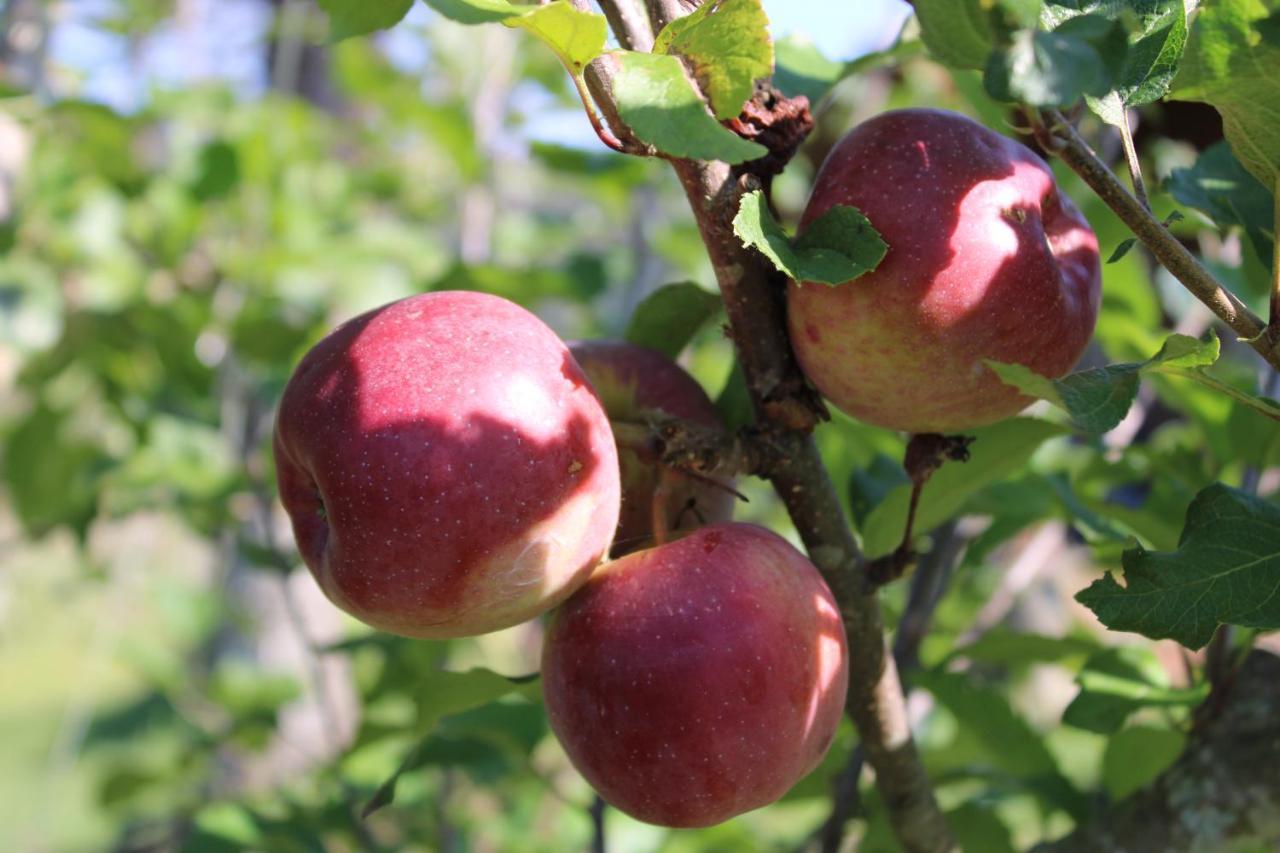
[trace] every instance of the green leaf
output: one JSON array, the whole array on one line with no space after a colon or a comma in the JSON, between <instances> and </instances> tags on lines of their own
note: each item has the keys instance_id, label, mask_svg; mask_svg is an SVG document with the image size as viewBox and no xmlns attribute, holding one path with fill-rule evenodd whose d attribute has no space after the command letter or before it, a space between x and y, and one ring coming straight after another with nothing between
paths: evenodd
<instances>
[{"instance_id":1,"label":"green leaf","mask_svg":"<svg viewBox=\"0 0 1280 853\"><path fill-rule=\"evenodd\" d=\"M242 661L228 661L218 666L210 681L208 692L211 699L237 716L244 716L261 712L272 712L301 694L300 686L292 676L282 673L274 673Z\"/></svg>"},{"instance_id":2,"label":"green leaf","mask_svg":"<svg viewBox=\"0 0 1280 853\"><path fill-rule=\"evenodd\" d=\"M775 42L776 68L773 78L774 85L787 96L792 97L800 95L807 97L811 105L816 106L836 82L844 76L844 65L823 55L815 45L794 35L789 35Z\"/></svg>"},{"instance_id":3,"label":"green leaf","mask_svg":"<svg viewBox=\"0 0 1280 853\"><path fill-rule=\"evenodd\" d=\"M1082 661L1099 650L1099 644L1094 640L1081 636L1056 637L1018 632L1002 626L996 626L968 645L954 649L946 659L964 658L980 663L1002 666L1023 666L1035 663L1062 663L1074 660Z\"/></svg>"},{"instance_id":4,"label":"green leaf","mask_svg":"<svg viewBox=\"0 0 1280 853\"><path fill-rule=\"evenodd\" d=\"M756 248L772 261L775 267L797 281L836 285L852 280L876 267L887 253L887 246L879 234L861 212L852 206L835 205L814 221L792 242L770 211L761 191L754 191L743 196L733 224L735 232L744 245Z\"/></svg>"},{"instance_id":5,"label":"green leaf","mask_svg":"<svg viewBox=\"0 0 1280 853\"><path fill-rule=\"evenodd\" d=\"M1123 554L1123 587L1109 573L1078 594L1076 599L1091 609L1108 629L1136 632L1154 639L1171 638L1192 649L1206 645L1220 623L1265 630L1280 628L1280 506L1219 483L1203 489L1190 504L1176 552L1153 552L1137 546Z\"/></svg>"},{"instance_id":6,"label":"green leaf","mask_svg":"<svg viewBox=\"0 0 1280 853\"><path fill-rule=\"evenodd\" d=\"M235 187L239 180L239 162L236 150L225 141L215 141L207 145L201 150L196 177L191 187L192 196L200 201L209 201L224 197Z\"/></svg>"},{"instance_id":7,"label":"green leaf","mask_svg":"<svg viewBox=\"0 0 1280 853\"><path fill-rule=\"evenodd\" d=\"M1063 724L1102 734L1110 734L1119 730L1132 713L1144 707L1190 707L1200 702L1207 694L1207 686L1185 689L1171 687L1163 667L1150 649L1138 646L1127 646L1102 650L1088 660L1076 678L1081 690L1063 713Z\"/></svg>"},{"instance_id":8,"label":"green leaf","mask_svg":"<svg viewBox=\"0 0 1280 853\"><path fill-rule=\"evenodd\" d=\"M1215 107L1223 117L1225 136L1233 152L1242 165L1266 187L1275 187L1280 176L1280 135L1275 132L1280 116L1280 40L1263 36L1276 19L1275 3L1259 0L1218 0L1203 5L1195 19L1179 73L1174 82L1170 96L1182 100L1204 101Z\"/></svg>"},{"instance_id":9,"label":"green leaf","mask_svg":"<svg viewBox=\"0 0 1280 853\"><path fill-rule=\"evenodd\" d=\"M768 21L759 0L724 0L702 5L689 15L673 20L657 35L653 52L677 55L688 62L703 93L709 101L716 119L725 120L736 117L753 93L755 82L772 75L774 60L773 48L768 31Z\"/></svg>"},{"instance_id":10,"label":"green leaf","mask_svg":"<svg viewBox=\"0 0 1280 853\"><path fill-rule=\"evenodd\" d=\"M1050 380L1021 365L986 361L987 365L1007 384L1017 388L1026 395L1044 399L1067 412L1079 428L1093 434L1103 433L1115 427L1126 415L1137 393L1140 373L1151 371L1194 368L1215 363L1220 347L1217 337L1212 335L1204 342L1188 336L1175 334L1170 336L1156 355L1144 362L1118 364L1076 372L1057 380Z\"/></svg>"},{"instance_id":11,"label":"green leaf","mask_svg":"<svg viewBox=\"0 0 1280 853\"><path fill-rule=\"evenodd\" d=\"M1090 108L1108 123L1121 127L1126 108L1153 102L1166 94L1176 72L1187 38L1187 15L1182 0L1070 0L1070 2L1050 2L1045 5L1041 17L1042 25L1052 29L1083 15L1093 15L1118 23L1126 33L1127 46L1123 63L1116 71L1113 90L1100 97L1086 97Z\"/></svg>"},{"instance_id":12,"label":"green leaf","mask_svg":"<svg viewBox=\"0 0 1280 853\"><path fill-rule=\"evenodd\" d=\"M624 336L627 341L660 351L674 359L684 348L698 330L720 309L719 295L708 291L691 282L664 285L651 294L636 307Z\"/></svg>"},{"instance_id":13,"label":"green leaf","mask_svg":"<svg viewBox=\"0 0 1280 853\"><path fill-rule=\"evenodd\" d=\"M1275 209L1272 192L1247 171L1233 155L1226 142L1218 142L1201 152L1192 167L1174 169L1164 183L1164 189L1182 204L1195 208L1206 215L1223 231L1234 225L1243 228L1260 260L1269 270L1272 260L1275 225Z\"/></svg>"},{"instance_id":14,"label":"green leaf","mask_svg":"<svg viewBox=\"0 0 1280 853\"><path fill-rule=\"evenodd\" d=\"M640 53L629 51L615 51L610 54L618 63L613 89L620 117L640 140L673 157L722 161L733 164L761 158L768 153L764 147L739 137L716 121L689 79L679 57Z\"/></svg>"},{"instance_id":15,"label":"green leaf","mask_svg":"<svg viewBox=\"0 0 1280 853\"><path fill-rule=\"evenodd\" d=\"M920 28L921 38L935 59L952 68L980 70L984 68L995 45L995 39L988 5L981 0L915 0L913 5Z\"/></svg>"},{"instance_id":16,"label":"green leaf","mask_svg":"<svg viewBox=\"0 0 1280 853\"><path fill-rule=\"evenodd\" d=\"M1103 96L1110 91L1124 61L1127 48L1127 36L1122 26L1098 15L1082 15L1068 20L1050 32L1030 28L1017 32L1008 46L993 53L986 67L984 82L987 92L997 100L1019 102L1040 107L1071 105L1085 95Z\"/></svg>"},{"instance_id":17,"label":"green leaf","mask_svg":"<svg viewBox=\"0 0 1280 853\"><path fill-rule=\"evenodd\" d=\"M604 51L607 37L607 22L602 15L579 11L564 0L558 0L504 21L506 25L525 29L536 36L551 48L570 72L576 75L580 74L586 64Z\"/></svg>"},{"instance_id":18,"label":"green leaf","mask_svg":"<svg viewBox=\"0 0 1280 853\"><path fill-rule=\"evenodd\" d=\"M892 490L905 484L909 487L910 481L901 461L890 457L882 453L877 453L868 466L854 469L850 475L849 486L850 509L856 526L861 529L872 510L884 500Z\"/></svg>"},{"instance_id":19,"label":"green leaf","mask_svg":"<svg viewBox=\"0 0 1280 853\"><path fill-rule=\"evenodd\" d=\"M1013 418L996 424L968 432L976 437L968 462L947 462L932 476L922 490L915 525L916 533L923 534L960 512L970 497L984 487L1007 477L1023 465L1043 442L1066 431L1062 426L1031 418ZM899 485L869 514L863 529L864 549L870 559L890 553L901 542L910 496L910 485Z\"/></svg>"},{"instance_id":20,"label":"green leaf","mask_svg":"<svg viewBox=\"0 0 1280 853\"><path fill-rule=\"evenodd\" d=\"M933 669L912 674L912 683L929 691L938 703L953 714L961 726L973 733L985 746L994 765L1029 784L1047 800L1072 814L1080 815L1085 808L1084 798L1061 772L1041 733L1037 732L1021 717L1017 715L1003 695L989 688L978 686L965 675Z\"/></svg>"},{"instance_id":21,"label":"green leaf","mask_svg":"<svg viewBox=\"0 0 1280 853\"><path fill-rule=\"evenodd\" d=\"M66 413L40 405L8 435L1 465L7 491L24 529L30 536L39 536L62 524L83 536L96 513L100 478L111 463L102 451L83 436Z\"/></svg>"},{"instance_id":22,"label":"green leaf","mask_svg":"<svg viewBox=\"0 0 1280 853\"><path fill-rule=\"evenodd\" d=\"M328 15L330 24L329 41L335 42L354 36L359 36L391 27L400 22L412 6L414 0L319 0L319 5Z\"/></svg>"},{"instance_id":23,"label":"green leaf","mask_svg":"<svg viewBox=\"0 0 1280 853\"><path fill-rule=\"evenodd\" d=\"M442 717L472 708L513 693L531 697L538 696L536 676L507 677L483 668L476 668L462 673L438 671L424 678L415 688L417 699L417 715L416 730L421 735L427 734Z\"/></svg>"},{"instance_id":24,"label":"green leaf","mask_svg":"<svg viewBox=\"0 0 1280 853\"><path fill-rule=\"evenodd\" d=\"M1014 845L1011 831L992 806L970 801L946 812L946 821L961 849L986 853L1014 853L1018 848Z\"/></svg>"},{"instance_id":25,"label":"green leaf","mask_svg":"<svg viewBox=\"0 0 1280 853\"><path fill-rule=\"evenodd\" d=\"M1174 763L1185 747L1186 737L1176 730L1135 725L1115 733L1108 740L1103 759L1102 779L1104 787L1112 799L1118 801L1127 797L1151 783L1158 775Z\"/></svg>"},{"instance_id":26,"label":"green leaf","mask_svg":"<svg viewBox=\"0 0 1280 853\"><path fill-rule=\"evenodd\" d=\"M754 410L744 373L740 362L735 359L729 375L715 400L715 408L727 431L731 433L754 422Z\"/></svg>"},{"instance_id":27,"label":"green leaf","mask_svg":"<svg viewBox=\"0 0 1280 853\"><path fill-rule=\"evenodd\" d=\"M1137 241L1137 237L1132 237L1121 241L1113 252L1106 261L1107 264L1113 264L1121 260L1133 248Z\"/></svg>"},{"instance_id":28,"label":"green leaf","mask_svg":"<svg viewBox=\"0 0 1280 853\"><path fill-rule=\"evenodd\" d=\"M579 75L586 63L604 51L607 35L607 23L602 15L577 10L566 0L559 0L543 5L509 3L504 0L424 0L430 7L451 20L470 25L500 22L509 27L525 29L547 44L572 74Z\"/></svg>"},{"instance_id":29,"label":"green leaf","mask_svg":"<svg viewBox=\"0 0 1280 853\"><path fill-rule=\"evenodd\" d=\"M539 689L536 676L507 677L482 668L476 668L462 673L436 671L420 679L415 686L417 714L414 730L419 740L390 777L384 781L363 808L362 813L366 817L394 800L397 783L402 774L421 764L421 753L429 735L442 718L478 707L510 694L518 694L536 700Z\"/></svg>"},{"instance_id":30,"label":"green leaf","mask_svg":"<svg viewBox=\"0 0 1280 853\"><path fill-rule=\"evenodd\" d=\"M505 22L510 18L530 12L535 7L507 2L505 0L422 0L430 7L443 16L459 23L470 25ZM364 0L348 0L354 4Z\"/></svg>"}]
</instances>

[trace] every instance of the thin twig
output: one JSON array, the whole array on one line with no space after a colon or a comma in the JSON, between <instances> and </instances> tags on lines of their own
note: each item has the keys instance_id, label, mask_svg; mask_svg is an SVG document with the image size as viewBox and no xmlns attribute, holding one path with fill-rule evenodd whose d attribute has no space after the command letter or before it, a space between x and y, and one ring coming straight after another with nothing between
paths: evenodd
<instances>
[{"instance_id":1,"label":"thin twig","mask_svg":"<svg viewBox=\"0 0 1280 853\"><path fill-rule=\"evenodd\" d=\"M1040 119L1033 115L1039 141L1071 167L1138 237L1162 265L1217 316L1274 367L1280 370L1280 352L1270 337L1263 337L1264 323L1236 297L1225 289L1186 248L1125 189L1111 170L1101 161L1066 118L1056 111L1047 111Z\"/></svg>"},{"instance_id":2,"label":"thin twig","mask_svg":"<svg viewBox=\"0 0 1280 853\"><path fill-rule=\"evenodd\" d=\"M588 810L592 823L593 830L591 848L592 853L606 853L607 849L606 838L605 815L607 806L604 800L597 793L594 797Z\"/></svg>"},{"instance_id":3,"label":"thin twig","mask_svg":"<svg viewBox=\"0 0 1280 853\"><path fill-rule=\"evenodd\" d=\"M1130 115L1128 108L1122 108L1122 122L1119 129L1123 150L1137 201L1150 213L1151 209L1141 172L1141 166L1135 146L1129 121Z\"/></svg>"},{"instance_id":4,"label":"thin twig","mask_svg":"<svg viewBox=\"0 0 1280 853\"><path fill-rule=\"evenodd\" d=\"M1269 310L1269 335L1275 345L1280 346L1280 230L1273 241L1272 273L1273 277L1271 290ZM1273 189L1274 205L1274 223L1280 223L1280 177L1277 177L1276 184Z\"/></svg>"}]
</instances>

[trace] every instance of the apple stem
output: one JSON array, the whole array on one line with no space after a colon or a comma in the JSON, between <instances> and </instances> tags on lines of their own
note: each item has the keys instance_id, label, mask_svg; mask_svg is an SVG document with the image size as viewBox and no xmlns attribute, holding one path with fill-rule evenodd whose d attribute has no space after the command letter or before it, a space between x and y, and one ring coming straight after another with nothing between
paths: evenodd
<instances>
[{"instance_id":1,"label":"apple stem","mask_svg":"<svg viewBox=\"0 0 1280 853\"><path fill-rule=\"evenodd\" d=\"M668 465L659 465L659 479L651 500L651 525L653 533L654 546L660 546L666 544L670 535L670 521L667 505L681 476L680 472Z\"/></svg>"},{"instance_id":2,"label":"apple stem","mask_svg":"<svg viewBox=\"0 0 1280 853\"><path fill-rule=\"evenodd\" d=\"M904 467L912 484L903 537L898 547L891 553L867 563L865 577L870 587L874 589L896 580L908 572L915 563L917 555L913 547L915 522L922 490L934 472L948 460L964 462L969 459L969 447L975 439L971 436L957 435L946 436L934 433L912 434L908 442L904 457Z\"/></svg>"}]
</instances>

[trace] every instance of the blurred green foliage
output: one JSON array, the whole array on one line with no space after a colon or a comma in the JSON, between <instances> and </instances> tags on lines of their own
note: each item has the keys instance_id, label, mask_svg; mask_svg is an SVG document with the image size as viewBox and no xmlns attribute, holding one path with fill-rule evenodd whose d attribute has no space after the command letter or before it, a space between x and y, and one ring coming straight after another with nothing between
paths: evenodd
<instances>
[{"instance_id":1,"label":"blurred green foliage","mask_svg":"<svg viewBox=\"0 0 1280 853\"><path fill-rule=\"evenodd\" d=\"M665 164L525 139L520 131L539 109L574 103L558 61L530 40L436 21L418 31L430 60L418 71L395 67L372 40L350 40L328 48L338 105L319 106L284 91L251 98L211 83L155 93L132 115L71 98L8 97L0 119L29 140L27 157L6 167L15 187L0 260L0 685L0 836L6 849L269 849L570 850L590 843L589 792L549 735L533 680L540 630L536 624L474 640L429 643L367 633L320 602L275 507L269 441L272 408L297 358L334 323L392 299L436 288L486 289L533 308L567 338L629 334L662 344L668 313L711 319L713 279L682 193ZM1017 850L1144 784L1176 757L1200 683L1170 682L1171 646L1120 648L1071 598L1135 540L1150 549L1175 550L1193 496L1216 481L1246 486L1280 463L1277 426L1221 394L1177 376L1151 376L1138 389L1139 420L1124 442L1072 430L1066 414L1045 406L985 431L968 466L946 467L925 493L919 532L967 542L912 679L933 704L919 723L921 750L965 849ZM948 70L910 51L886 52L892 72L871 67L836 84L819 111L820 129L775 187L780 217L792 226L818 159L847 125L885 107L925 104L961 110L995 124L1006 117L971 70ZM778 804L708 830L671 832L607 813L611 849L690 851L795 849L825 820L833 784L857 738L846 721L826 762ZM903 437L836 415L816 436L861 537L873 554L892 549L904 516ZM1199 336L1211 328L1138 250L1105 267L1104 302L1090 366L1150 359L1173 328ZM1222 147L1200 155L1177 143L1143 152L1168 189L1152 199L1158 213L1191 204L1216 220L1178 223L1247 299L1250 255L1221 248L1244 234L1254 253L1275 230L1238 206L1225 218L1202 176L1245 176ZM715 321L673 331L685 363L736 424L747 403L728 343ZM1079 202L1107 248L1130 234L1072 175L1061 174L1064 190ZM1228 339L1214 375L1244 393L1259 391L1253 354ZM764 484L750 481L738 516L790 533L785 514ZM873 789L864 783L861 850L894 849ZM816 97L839 73L794 45L781 53ZM145 17L104 17L99 26L143 30L167 20L168 4L145 3ZM891 613L903 610L906 584L885 592ZM644 302L666 282L689 283Z\"/></svg>"}]
</instances>

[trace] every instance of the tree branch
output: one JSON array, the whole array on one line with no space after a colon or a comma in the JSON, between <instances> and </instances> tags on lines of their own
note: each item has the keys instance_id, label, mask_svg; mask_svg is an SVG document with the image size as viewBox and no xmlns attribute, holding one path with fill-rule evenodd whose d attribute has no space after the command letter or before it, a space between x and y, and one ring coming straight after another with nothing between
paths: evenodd
<instances>
[{"instance_id":1,"label":"tree branch","mask_svg":"<svg viewBox=\"0 0 1280 853\"><path fill-rule=\"evenodd\" d=\"M1267 327L1237 297L1225 290L1186 248L1126 190L1112 171L1101 161L1066 118L1056 111L1047 111L1042 114L1032 114L1038 139L1045 148L1056 154L1086 182L1147 247L1161 264L1218 317L1275 368L1280 370L1280 352L1276 335L1264 333Z\"/></svg>"},{"instance_id":2,"label":"tree branch","mask_svg":"<svg viewBox=\"0 0 1280 853\"><path fill-rule=\"evenodd\" d=\"M1274 710L1280 706L1280 656L1254 650L1216 702L1212 699L1201 709L1216 716L1199 721L1182 756L1151 785L1060 840L1036 848L1043 853L1063 853L1138 850L1236 850L1229 842L1253 841L1261 850L1280 841L1280 717Z\"/></svg>"},{"instance_id":3,"label":"tree branch","mask_svg":"<svg viewBox=\"0 0 1280 853\"><path fill-rule=\"evenodd\" d=\"M883 620L875 592L868 592L863 579L863 560L810 431L820 411L795 364L786 332L783 278L763 256L742 246L731 226L743 193L759 185L751 175L736 178L725 163L680 160L672 163L686 191L726 305L730 328L760 426L770 429L782 454L769 476L808 551L839 603L850 647L850 683L846 708L857 728L896 833L906 850L937 851L955 848L910 733L903 694L896 667L886 649Z\"/></svg>"},{"instance_id":4,"label":"tree branch","mask_svg":"<svg viewBox=\"0 0 1280 853\"><path fill-rule=\"evenodd\" d=\"M910 851L946 851L956 849L913 741L906 714L905 699L895 666L888 652L878 597L864 583L862 557L810 431L826 412L820 400L807 384L793 357L785 323L785 278L759 253L742 246L731 225L744 192L761 187L761 180L752 174L735 175L727 164L714 161L671 160L685 191L719 284L739 362L743 368L759 428L769 433L780 454L769 476L808 551L839 604L851 651L849 689L845 707L857 728L892 824L903 846ZM612 99L607 56L588 65L587 78L594 99L620 139L627 140ZM655 33L685 11L680 0L646 0ZM601 0L602 7L621 0Z\"/></svg>"},{"instance_id":5,"label":"tree branch","mask_svg":"<svg viewBox=\"0 0 1280 853\"><path fill-rule=\"evenodd\" d=\"M602 0L599 5L619 43L624 49L647 52L652 50L654 38L650 23L634 0Z\"/></svg>"}]
</instances>

